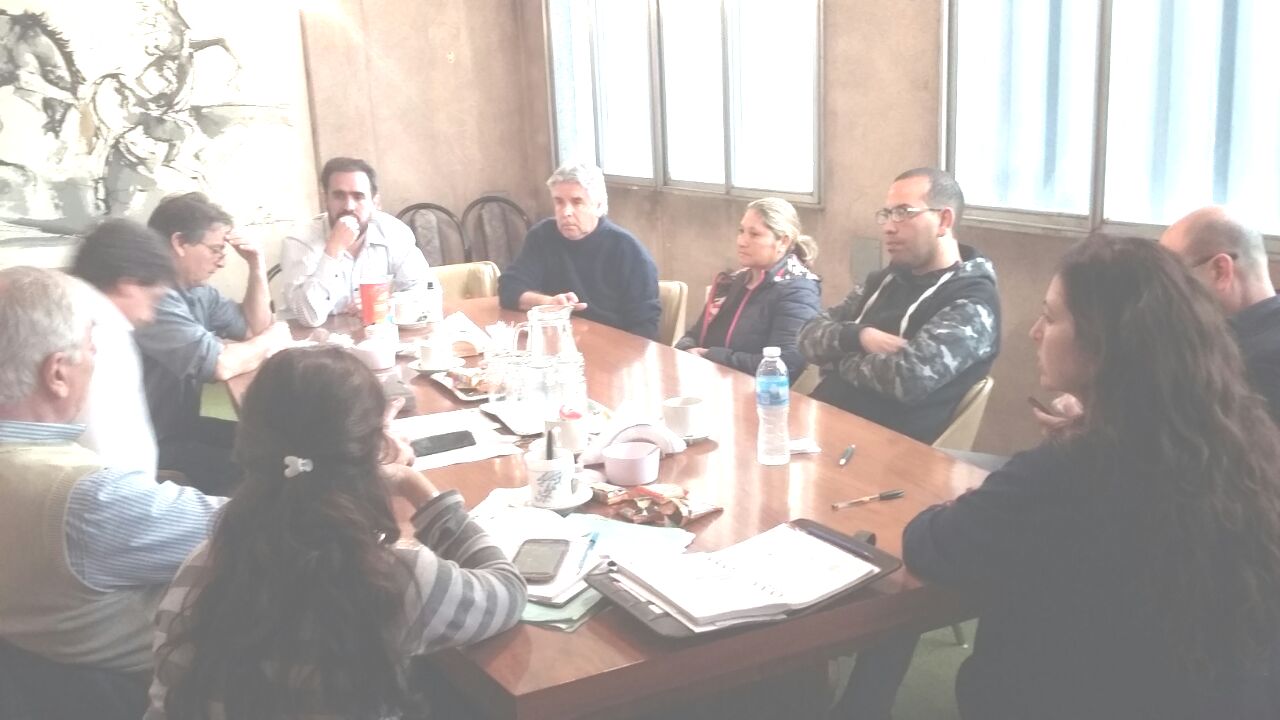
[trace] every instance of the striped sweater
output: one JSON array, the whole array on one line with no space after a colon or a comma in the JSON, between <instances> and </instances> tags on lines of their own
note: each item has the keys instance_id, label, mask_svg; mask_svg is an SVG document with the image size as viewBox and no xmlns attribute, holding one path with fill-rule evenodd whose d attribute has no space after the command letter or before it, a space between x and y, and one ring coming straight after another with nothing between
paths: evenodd
<instances>
[{"instance_id":1,"label":"striped sweater","mask_svg":"<svg viewBox=\"0 0 1280 720\"><path fill-rule=\"evenodd\" d=\"M448 490L420 507L412 520L416 536L424 546L397 545L393 550L404 562L404 616L399 638L406 664L411 656L482 640L514 626L520 618L526 598L525 583L512 564L478 524L468 517L460 493ZM184 618L208 568L207 545L202 545L187 559L160 604L156 617L155 672L150 690L150 707L143 720L162 720L167 717L164 707L168 689L187 668L193 653L188 645L165 653L158 652L171 633L175 622ZM222 708L216 702L211 709L213 718L223 718Z\"/></svg>"}]
</instances>

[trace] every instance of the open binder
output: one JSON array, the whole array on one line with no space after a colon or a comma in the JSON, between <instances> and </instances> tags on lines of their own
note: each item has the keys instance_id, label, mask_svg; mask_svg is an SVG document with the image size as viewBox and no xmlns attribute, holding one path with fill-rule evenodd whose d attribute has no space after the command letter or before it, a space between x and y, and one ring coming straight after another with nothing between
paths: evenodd
<instances>
[{"instance_id":1,"label":"open binder","mask_svg":"<svg viewBox=\"0 0 1280 720\"><path fill-rule=\"evenodd\" d=\"M657 557L618 557L587 577L587 583L660 635L681 638L738 626L780 620L804 612L828 600L864 586L902 566L900 560L868 543L854 538L812 520L802 519L789 522L717 552Z\"/></svg>"}]
</instances>

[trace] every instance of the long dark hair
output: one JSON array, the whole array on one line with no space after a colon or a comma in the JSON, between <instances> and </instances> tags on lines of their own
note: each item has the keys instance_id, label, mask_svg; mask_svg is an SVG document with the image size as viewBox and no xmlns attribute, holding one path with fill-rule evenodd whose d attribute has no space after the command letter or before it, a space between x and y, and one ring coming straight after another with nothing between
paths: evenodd
<instances>
[{"instance_id":1,"label":"long dark hair","mask_svg":"<svg viewBox=\"0 0 1280 720\"><path fill-rule=\"evenodd\" d=\"M1093 237L1073 247L1062 260L1059 276L1079 347L1094 364L1095 374L1084 399L1086 410L1082 432L1070 441L1085 443L1096 457L1117 458L1125 492L1136 493L1144 510L1131 531L1148 550L1146 566L1133 571L1153 602L1151 612L1159 614L1181 667L1199 677L1235 670L1262 659L1280 634L1280 438L1263 399L1250 389L1237 343L1212 296L1171 253L1144 239Z\"/></svg>"},{"instance_id":2,"label":"long dark hair","mask_svg":"<svg viewBox=\"0 0 1280 720\"><path fill-rule=\"evenodd\" d=\"M404 610L395 577L401 569L389 547L399 535L378 470L384 444L382 424L386 402L378 381L355 357L338 348L287 349L264 363L246 394L234 453L246 479L225 508L210 542L208 569L162 652L191 652L187 669L172 682L165 708L172 719L208 718L210 703L222 703L228 718L280 718L319 712L349 718L377 718L394 714L404 704L402 660L393 629ZM284 457L308 458L314 468L286 478Z\"/></svg>"}]
</instances>

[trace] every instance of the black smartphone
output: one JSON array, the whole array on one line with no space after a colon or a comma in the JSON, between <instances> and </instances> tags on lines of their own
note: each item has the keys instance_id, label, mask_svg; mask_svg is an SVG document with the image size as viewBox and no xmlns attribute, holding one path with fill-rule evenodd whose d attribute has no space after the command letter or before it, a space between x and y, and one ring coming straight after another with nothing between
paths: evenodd
<instances>
[{"instance_id":1,"label":"black smartphone","mask_svg":"<svg viewBox=\"0 0 1280 720\"><path fill-rule=\"evenodd\" d=\"M475 445L476 441L472 432L464 430L429 436L411 441L410 445L417 457L421 457Z\"/></svg>"},{"instance_id":2,"label":"black smartphone","mask_svg":"<svg viewBox=\"0 0 1280 720\"><path fill-rule=\"evenodd\" d=\"M517 551L513 561L519 573L530 583L545 583L554 579L567 554L570 544L567 539L529 539L524 542Z\"/></svg>"},{"instance_id":3,"label":"black smartphone","mask_svg":"<svg viewBox=\"0 0 1280 720\"><path fill-rule=\"evenodd\" d=\"M1042 402L1033 396L1028 396L1027 400L1030 405L1041 412L1048 415L1056 416L1059 414L1048 407Z\"/></svg>"}]
</instances>

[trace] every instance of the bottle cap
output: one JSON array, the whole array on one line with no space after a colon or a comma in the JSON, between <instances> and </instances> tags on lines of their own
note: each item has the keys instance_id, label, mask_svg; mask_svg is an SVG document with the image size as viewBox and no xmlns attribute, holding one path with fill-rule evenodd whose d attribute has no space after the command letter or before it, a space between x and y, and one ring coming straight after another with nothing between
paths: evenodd
<instances>
[{"instance_id":1,"label":"bottle cap","mask_svg":"<svg viewBox=\"0 0 1280 720\"><path fill-rule=\"evenodd\" d=\"M780 357L780 348L775 346L769 346L763 348L763 357Z\"/></svg>"}]
</instances>

